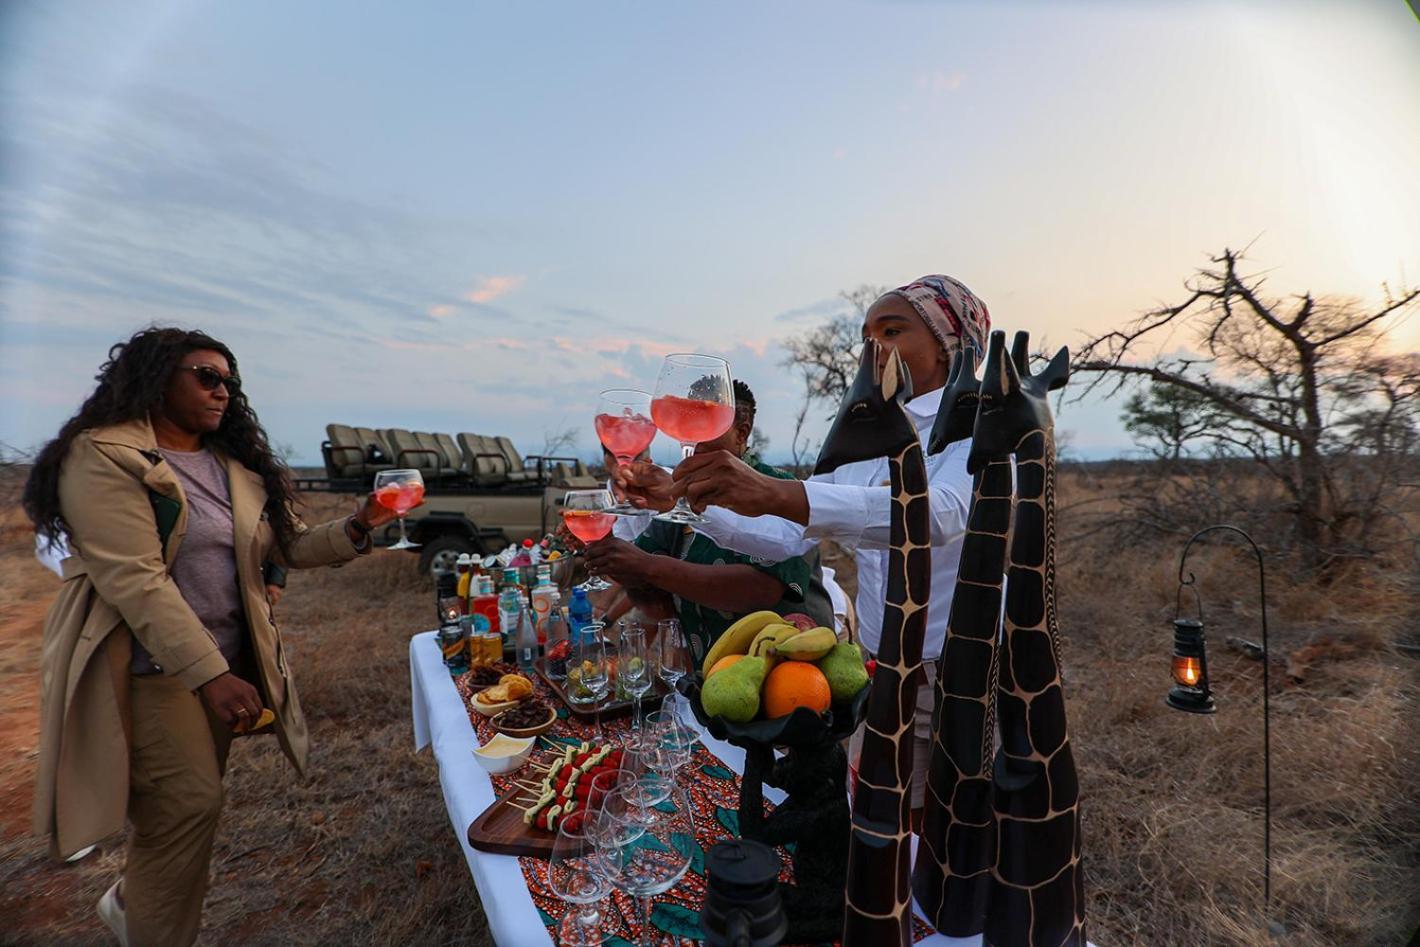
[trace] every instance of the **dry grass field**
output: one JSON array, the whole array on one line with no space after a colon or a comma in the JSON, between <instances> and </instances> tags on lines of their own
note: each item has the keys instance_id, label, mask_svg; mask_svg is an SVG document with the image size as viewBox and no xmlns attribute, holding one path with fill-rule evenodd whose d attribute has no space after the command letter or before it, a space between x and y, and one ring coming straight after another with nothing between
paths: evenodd
<instances>
[{"instance_id":1,"label":"dry grass field","mask_svg":"<svg viewBox=\"0 0 1420 947\"><path fill-rule=\"evenodd\" d=\"M269 739L237 741L227 781L229 799L216 849L202 941L209 944L488 944L486 923L442 805L434 764L412 751L407 666L408 635L430 623L430 592L408 556L381 552L341 569L293 574L279 613L313 733L312 776L299 781ZM1255 637L1257 614L1251 561L1223 547L1204 550L1195 563L1209 615L1210 660L1220 711L1210 718L1181 714L1164 707L1178 542L1122 549L1100 535L1072 543L1069 514L1061 526L1059 593L1071 724L1083 782L1090 934L1099 945L1261 945L1261 794L1260 665L1224 647L1225 636ZM1272 564L1273 690L1273 913L1286 924L1291 945L1403 945L1420 920L1420 757L1415 728L1420 661L1392 645L1415 630L1416 578L1411 570L1363 570L1326 587L1290 584L1283 564ZM48 863L42 843L27 834L34 759L40 627L56 580L32 559L31 533L8 500L0 517L0 942L10 944L106 944L92 906L122 865L119 838L74 867ZM1061 507L1080 499L1108 497L1110 484L1066 475ZM341 511L339 502L325 497L306 512L312 520ZM1283 673L1293 655L1309 665L1300 684Z\"/></svg>"}]
</instances>

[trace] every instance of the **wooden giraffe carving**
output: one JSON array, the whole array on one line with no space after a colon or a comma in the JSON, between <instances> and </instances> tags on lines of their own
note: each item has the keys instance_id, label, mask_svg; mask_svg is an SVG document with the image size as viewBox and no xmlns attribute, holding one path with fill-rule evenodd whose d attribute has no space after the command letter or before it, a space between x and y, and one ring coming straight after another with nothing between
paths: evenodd
<instances>
[{"instance_id":1,"label":"wooden giraffe carving","mask_svg":"<svg viewBox=\"0 0 1420 947\"><path fill-rule=\"evenodd\" d=\"M882 633L869 698L852 811L842 943L847 947L909 945L912 933L910 873L911 865L910 785L913 769L913 728L931 577L928 483L919 435L902 406L911 396L911 380L895 348L882 355L875 344L867 342L855 380L824 443L815 473L827 472L849 462L888 456L892 499L889 562Z\"/></svg>"},{"instance_id":2,"label":"wooden giraffe carving","mask_svg":"<svg viewBox=\"0 0 1420 947\"><path fill-rule=\"evenodd\" d=\"M1010 460L994 460L974 476L972 498L943 649L937 665L930 760L926 785L927 801L912 883L918 905L934 928L953 937L971 936L983 932L996 852L996 831L991 788L994 750L998 637L1013 488ZM977 351L966 347L955 357L928 448L934 454L971 436L977 413L980 383L976 369ZM1023 349L1013 353L1024 367L1026 354Z\"/></svg>"},{"instance_id":3,"label":"wooden giraffe carving","mask_svg":"<svg viewBox=\"0 0 1420 947\"><path fill-rule=\"evenodd\" d=\"M1068 351L1063 348L1037 376L1022 370L1005 351L1003 332L991 334L967 470L974 473L1015 453L1017 485L1007 576L1004 633L998 665L997 714L1002 742L993 771L993 802L997 826L996 857L984 931L986 943L1002 947L1086 945L1077 775L1068 735L1061 675L1055 599L1055 446L1048 392L1064 385L1068 377ZM1028 339L1018 333L1015 350L1024 353Z\"/></svg>"}]
</instances>

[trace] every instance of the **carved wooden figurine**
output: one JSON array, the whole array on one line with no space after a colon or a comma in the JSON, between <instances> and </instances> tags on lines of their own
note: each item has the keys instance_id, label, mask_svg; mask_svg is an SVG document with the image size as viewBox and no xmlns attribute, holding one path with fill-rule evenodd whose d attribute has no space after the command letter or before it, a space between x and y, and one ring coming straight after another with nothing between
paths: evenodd
<instances>
[{"instance_id":1,"label":"carved wooden figurine","mask_svg":"<svg viewBox=\"0 0 1420 947\"><path fill-rule=\"evenodd\" d=\"M896 349L888 351L880 370L878 346L867 341L856 378L825 441L815 472L828 472L844 464L886 456L889 460L892 512L885 612L875 674L871 684L852 812L842 943L847 947L905 945L911 943L910 784L913 767L913 725L931 578L928 483L919 436L902 406L911 396L911 381Z\"/></svg>"},{"instance_id":2,"label":"carved wooden figurine","mask_svg":"<svg viewBox=\"0 0 1420 947\"><path fill-rule=\"evenodd\" d=\"M1015 453L1017 488L1005 592L1005 628L998 665L997 710L1001 741L993 773L993 801L997 826L996 859L984 930L986 943L1003 947L1085 946L1078 780L1069 740L1061 676L1055 600L1055 446L1048 392L1064 385L1068 377L1068 351L1062 348L1038 375L1028 374L1005 352L1004 333L995 332L988 350L967 469L974 473ZM1014 349L1024 353L1027 340L1019 333Z\"/></svg>"},{"instance_id":3,"label":"carved wooden figurine","mask_svg":"<svg viewBox=\"0 0 1420 947\"><path fill-rule=\"evenodd\" d=\"M943 649L937 665L931 746L922 831L913 872L913 888L919 907L936 930L955 937L980 934L984 927L996 852L996 829L991 788L995 727L997 662L1003 580L1012 507L1012 475L1010 459L993 461L974 476L973 493ZM971 437L976 420L980 385L976 364L979 353L965 346L955 357L928 447L931 454Z\"/></svg>"}]
</instances>

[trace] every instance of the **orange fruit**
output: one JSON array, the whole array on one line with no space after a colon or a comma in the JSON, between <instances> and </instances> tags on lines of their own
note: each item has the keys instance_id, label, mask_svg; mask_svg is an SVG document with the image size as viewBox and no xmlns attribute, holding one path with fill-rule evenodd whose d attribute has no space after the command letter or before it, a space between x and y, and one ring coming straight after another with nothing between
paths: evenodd
<instances>
[{"instance_id":1,"label":"orange fruit","mask_svg":"<svg viewBox=\"0 0 1420 947\"><path fill-rule=\"evenodd\" d=\"M741 654L731 654L720 658L709 670L707 677L734 664L747 655Z\"/></svg>"},{"instance_id":2,"label":"orange fruit","mask_svg":"<svg viewBox=\"0 0 1420 947\"><path fill-rule=\"evenodd\" d=\"M771 719L788 715L797 707L803 706L820 713L828 709L831 701L831 690L825 675L812 663L801 661L785 661L776 665L766 678L762 688L761 703L766 718Z\"/></svg>"}]
</instances>

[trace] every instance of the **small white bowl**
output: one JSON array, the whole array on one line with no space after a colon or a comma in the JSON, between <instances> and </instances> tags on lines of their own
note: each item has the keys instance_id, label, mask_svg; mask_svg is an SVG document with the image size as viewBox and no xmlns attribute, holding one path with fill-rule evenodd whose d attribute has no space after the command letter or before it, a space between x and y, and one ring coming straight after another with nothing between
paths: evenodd
<instances>
[{"instance_id":1,"label":"small white bowl","mask_svg":"<svg viewBox=\"0 0 1420 947\"><path fill-rule=\"evenodd\" d=\"M500 775L514 771L526 763L534 748L536 738L514 738L500 733L494 735L487 743L473 750L473 754L481 766L492 775Z\"/></svg>"}]
</instances>

